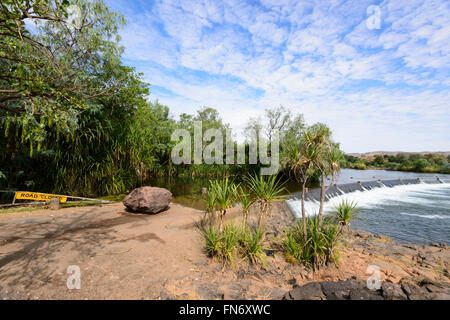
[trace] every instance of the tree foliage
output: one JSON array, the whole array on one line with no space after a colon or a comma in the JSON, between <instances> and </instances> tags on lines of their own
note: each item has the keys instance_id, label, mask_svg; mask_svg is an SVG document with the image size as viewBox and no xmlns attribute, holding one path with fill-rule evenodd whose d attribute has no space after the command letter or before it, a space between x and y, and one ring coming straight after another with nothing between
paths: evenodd
<instances>
[{"instance_id":1,"label":"tree foliage","mask_svg":"<svg viewBox=\"0 0 450 320\"><path fill-rule=\"evenodd\" d=\"M0 111L4 125L8 128L12 122L21 132L21 142L28 141L30 145L37 144L38 150L52 127L65 134L70 133L79 126L78 117L86 110L99 108L99 98L117 95L119 90L128 84L128 69L121 67L119 60L122 50L118 43L119 39L117 31L125 21L119 14L109 11L104 2L83 0L74 2L80 10L81 20L77 29L70 22L68 8L72 4L68 1L51 0L29 1L5 0L0 4Z\"/></svg>"}]
</instances>

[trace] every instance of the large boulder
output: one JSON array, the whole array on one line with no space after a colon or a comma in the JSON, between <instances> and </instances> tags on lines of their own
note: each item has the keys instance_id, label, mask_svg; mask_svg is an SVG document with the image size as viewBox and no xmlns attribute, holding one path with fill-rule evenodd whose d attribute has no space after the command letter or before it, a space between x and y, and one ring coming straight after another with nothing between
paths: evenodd
<instances>
[{"instance_id":1,"label":"large boulder","mask_svg":"<svg viewBox=\"0 0 450 320\"><path fill-rule=\"evenodd\" d=\"M168 209L171 201L172 196L171 192L166 189L162 188L146 186L135 189L128 195L124 198L123 203L129 211L141 213L155 214Z\"/></svg>"}]
</instances>

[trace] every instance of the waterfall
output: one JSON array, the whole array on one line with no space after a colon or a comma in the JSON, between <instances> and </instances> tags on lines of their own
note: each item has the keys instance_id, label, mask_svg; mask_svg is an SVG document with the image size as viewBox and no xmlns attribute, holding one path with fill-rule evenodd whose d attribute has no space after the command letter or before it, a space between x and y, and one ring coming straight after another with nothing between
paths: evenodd
<instances>
[{"instance_id":1,"label":"waterfall","mask_svg":"<svg viewBox=\"0 0 450 320\"><path fill-rule=\"evenodd\" d=\"M330 187L325 196L325 213L330 212L343 200L350 200L358 203L358 206L375 206L379 203L392 199L398 201L419 201L414 199L414 192L431 192L442 187L448 188L450 184L437 180L425 182L418 179L406 179L402 180L398 179L396 180L376 181L352 183L348 184L336 185ZM318 213L320 203L320 189L314 189L307 192L305 204L306 216L312 216ZM297 196L292 196L286 201L289 208L296 217L301 217L301 202Z\"/></svg>"}]
</instances>

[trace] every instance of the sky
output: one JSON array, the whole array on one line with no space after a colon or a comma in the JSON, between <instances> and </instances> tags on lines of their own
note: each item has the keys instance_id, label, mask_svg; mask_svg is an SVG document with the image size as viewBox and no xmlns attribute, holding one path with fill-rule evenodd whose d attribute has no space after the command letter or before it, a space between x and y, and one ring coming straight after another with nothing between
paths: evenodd
<instances>
[{"instance_id":1,"label":"sky","mask_svg":"<svg viewBox=\"0 0 450 320\"><path fill-rule=\"evenodd\" d=\"M234 0L180 1L106 0L112 11L121 11L128 23L120 33L125 50L123 61L144 74L144 80L151 84L150 100L158 100L169 107L174 118L182 112L193 113L202 106L215 107L239 136L249 117L263 116L265 109L282 105L296 113L302 113L309 124L320 121L330 126L335 140L340 142L344 152L392 151L450 151L450 0L330 1L304 1L270 0L252 1Z\"/></svg>"}]
</instances>

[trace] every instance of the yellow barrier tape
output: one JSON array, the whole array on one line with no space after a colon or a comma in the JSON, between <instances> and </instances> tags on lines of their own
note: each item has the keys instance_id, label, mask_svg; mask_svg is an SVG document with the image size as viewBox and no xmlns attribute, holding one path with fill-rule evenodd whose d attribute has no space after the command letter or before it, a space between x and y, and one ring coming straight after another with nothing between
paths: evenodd
<instances>
[{"instance_id":1,"label":"yellow barrier tape","mask_svg":"<svg viewBox=\"0 0 450 320\"><path fill-rule=\"evenodd\" d=\"M23 191L17 191L16 194L15 198L18 199L32 200L39 201L50 201L50 199L55 198L59 198L61 203L63 203L67 201L67 196L58 195L42 193L31 192Z\"/></svg>"}]
</instances>

